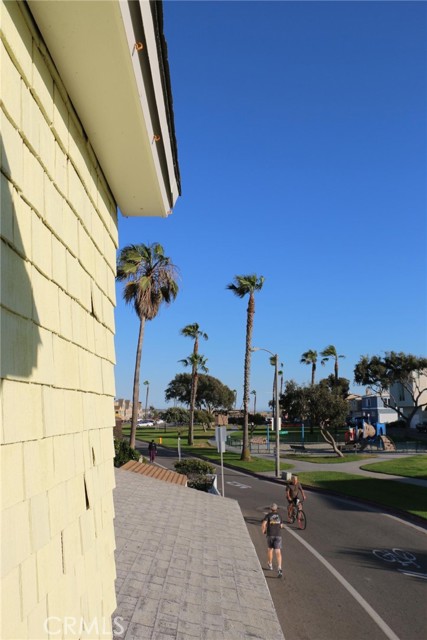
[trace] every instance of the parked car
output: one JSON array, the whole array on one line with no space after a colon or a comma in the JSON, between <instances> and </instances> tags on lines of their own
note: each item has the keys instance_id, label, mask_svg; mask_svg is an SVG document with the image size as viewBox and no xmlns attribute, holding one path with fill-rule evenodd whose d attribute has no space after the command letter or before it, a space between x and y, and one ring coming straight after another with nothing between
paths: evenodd
<instances>
[{"instance_id":1,"label":"parked car","mask_svg":"<svg viewBox=\"0 0 427 640\"><path fill-rule=\"evenodd\" d=\"M155 424L153 420L145 419L141 419L137 421L138 426L147 426L145 427L154 426L154 424Z\"/></svg>"},{"instance_id":2,"label":"parked car","mask_svg":"<svg viewBox=\"0 0 427 640\"><path fill-rule=\"evenodd\" d=\"M420 422L416 427L417 431L421 433L427 433L427 422Z\"/></svg>"}]
</instances>

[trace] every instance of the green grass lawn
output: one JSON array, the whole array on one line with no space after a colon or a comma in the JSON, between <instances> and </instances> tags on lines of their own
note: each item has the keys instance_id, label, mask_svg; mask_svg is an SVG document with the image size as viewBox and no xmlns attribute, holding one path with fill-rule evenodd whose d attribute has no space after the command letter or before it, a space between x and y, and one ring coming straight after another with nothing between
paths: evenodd
<instances>
[{"instance_id":1,"label":"green grass lawn","mask_svg":"<svg viewBox=\"0 0 427 640\"><path fill-rule=\"evenodd\" d=\"M380 462L376 462L362 466L361 468L368 471L374 471L380 473L404 476L404 477L417 478L427 480L427 455L414 455Z\"/></svg>"},{"instance_id":2,"label":"green grass lawn","mask_svg":"<svg viewBox=\"0 0 427 640\"><path fill-rule=\"evenodd\" d=\"M302 472L298 474L299 479L303 486L311 486L338 493L347 496L367 500L376 504L401 510L418 516L427 520L427 505L425 488L414 485L403 484L393 480L384 480L373 478L367 478L346 473L330 471L331 472Z\"/></svg>"},{"instance_id":3,"label":"green grass lawn","mask_svg":"<svg viewBox=\"0 0 427 640\"><path fill-rule=\"evenodd\" d=\"M304 455L296 454L298 455L293 454L287 458L290 460L298 460L306 462L316 463L321 464L338 464L342 463L355 461L368 459L372 459L372 455L360 454L347 454L342 458L335 455L325 456Z\"/></svg>"}]
</instances>

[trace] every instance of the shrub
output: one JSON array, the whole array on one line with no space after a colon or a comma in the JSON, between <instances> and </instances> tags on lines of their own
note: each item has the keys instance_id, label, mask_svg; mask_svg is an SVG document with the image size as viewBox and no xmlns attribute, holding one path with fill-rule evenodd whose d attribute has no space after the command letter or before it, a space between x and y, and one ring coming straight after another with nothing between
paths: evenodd
<instances>
[{"instance_id":1,"label":"shrub","mask_svg":"<svg viewBox=\"0 0 427 640\"><path fill-rule=\"evenodd\" d=\"M211 488L213 484L213 478L203 475L201 476L197 476L188 481L188 487L193 488L200 491L208 492Z\"/></svg>"},{"instance_id":2,"label":"shrub","mask_svg":"<svg viewBox=\"0 0 427 640\"><path fill-rule=\"evenodd\" d=\"M130 460L134 460L138 461L142 455L135 449L131 448L128 442L125 440L114 439L114 444L115 450L114 467L120 467Z\"/></svg>"},{"instance_id":3,"label":"shrub","mask_svg":"<svg viewBox=\"0 0 427 640\"><path fill-rule=\"evenodd\" d=\"M176 463L174 465L177 472L188 476L195 475L203 475L210 474L214 473L215 469L213 465L208 462L202 460L196 459L186 459Z\"/></svg>"},{"instance_id":4,"label":"shrub","mask_svg":"<svg viewBox=\"0 0 427 640\"><path fill-rule=\"evenodd\" d=\"M215 473L215 467L208 462L197 459L186 459L178 462L174 465L177 472L181 474L187 475L189 479L188 483L188 487L207 492L212 487L213 479L209 475Z\"/></svg>"}]
</instances>

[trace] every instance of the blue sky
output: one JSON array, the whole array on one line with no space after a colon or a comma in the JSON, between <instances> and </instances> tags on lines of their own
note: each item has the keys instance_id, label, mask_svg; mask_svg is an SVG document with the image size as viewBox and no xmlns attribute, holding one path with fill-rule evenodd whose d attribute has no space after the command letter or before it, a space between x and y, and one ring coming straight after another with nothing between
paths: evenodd
<instances>
[{"instance_id":1,"label":"blue sky","mask_svg":"<svg viewBox=\"0 0 427 640\"><path fill-rule=\"evenodd\" d=\"M164 29L168 44L182 193L170 218L119 219L119 245L160 242L180 271L180 292L175 302L146 325L141 368L141 400L145 400L144 380L150 380L149 405L165 408L164 391L176 374L186 371L178 361L191 353L192 342L179 334L185 325L197 322L210 338L199 346L211 374L236 391L238 406L242 401L247 298L240 300L225 288L237 274L254 273L265 276L264 288L257 294L253 344L279 354L285 377L303 384L310 381L310 368L299 363L302 352L334 344L341 355L340 374L350 379L354 390L353 369L361 355L396 350L424 356L427 352L427 194L427 4L423 2L220 2L167 0L164 4ZM131 398L138 324L133 308L124 306L121 284L117 286L116 335L116 396ZM265 352L252 355L251 388L257 391L257 409L265 409L271 396L273 370ZM318 379L333 373L332 363L318 369Z\"/></svg>"}]
</instances>

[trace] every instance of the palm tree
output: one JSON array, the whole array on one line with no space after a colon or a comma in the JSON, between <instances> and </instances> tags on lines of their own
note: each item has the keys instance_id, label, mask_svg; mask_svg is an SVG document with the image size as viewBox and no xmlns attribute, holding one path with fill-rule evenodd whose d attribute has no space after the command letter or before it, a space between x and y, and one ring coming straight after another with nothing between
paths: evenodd
<instances>
[{"instance_id":1,"label":"palm tree","mask_svg":"<svg viewBox=\"0 0 427 640\"><path fill-rule=\"evenodd\" d=\"M190 414L189 437L189 445L193 445L194 427L194 416L197 386L197 359L195 359L192 368L190 403ZM181 331L181 335L188 337L194 340L193 351L193 356L198 356L199 338L208 339L207 334L201 331L198 323L194 323L186 326Z\"/></svg>"},{"instance_id":2,"label":"palm tree","mask_svg":"<svg viewBox=\"0 0 427 640\"><path fill-rule=\"evenodd\" d=\"M284 394L283 393L283 377L284 373L283 368L284 364L280 362L280 366L281 368L278 372L279 377L280 375L280 395Z\"/></svg>"},{"instance_id":3,"label":"palm tree","mask_svg":"<svg viewBox=\"0 0 427 640\"><path fill-rule=\"evenodd\" d=\"M233 408L235 409L236 408L237 396L237 390L235 389L233 390L234 398L234 404Z\"/></svg>"},{"instance_id":4,"label":"palm tree","mask_svg":"<svg viewBox=\"0 0 427 640\"><path fill-rule=\"evenodd\" d=\"M251 393L253 396L254 394L253 414L255 417L256 409L256 390L252 390Z\"/></svg>"},{"instance_id":5,"label":"palm tree","mask_svg":"<svg viewBox=\"0 0 427 640\"><path fill-rule=\"evenodd\" d=\"M264 276L250 275L235 275L234 282L227 285L227 289L231 290L237 297L244 298L247 294L249 297L247 311L246 334L246 340L244 370L243 406L244 410L243 441L241 459L247 461L251 460L249 445L249 428L248 424L249 400L250 376L251 354L253 326L253 322L255 310L255 292L261 290L264 283Z\"/></svg>"},{"instance_id":6,"label":"palm tree","mask_svg":"<svg viewBox=\"0 0 427 640\"><path fill-rule=\"evenodd\" d=\"M192 380L190 400L190 421L188 433L188 445L193 445L194 439L194 412L196 400L198 381L198 375L199 369L205 373L209 372L206 366L207 359L201 355L193 353L189 357L179 361L185 366L192 366Z\"/></svg>"},{"instance_id":7,"label":"palm tree","mask_svg":"<svg viewBox=\"0 0 427 640\"><path fill-rule=\"evenodd\" d=\"M339 381L338 380L338 359L346 357L343 355L338 355L335 346L329 344L321 353L322 358L321 363L323 366L330 358L334 359L334 370L335 382Z\"/></svg>"},{"instance_id":8,"label":"palm tree","mask_svg":"<svg viewBox=\"0 0 427 640\"><path fill-rule=\"evenodd\" d=\"M162 304L169 304L176 298L178 291L177 277L178 277L177 269L169 257L165 257L163 246L157 243L149 245L142 244L125 246L120 252L117 263L117 281L125 281L123 296L126 303L133 304L140 323L135 364L130 442L130 447L135 448L139 390L140 370L145 321L154 319L157 315Z\"/></svg>"},{"instance_id":9,"label":"palm tree","mask_svg":"<svg viewBox=\"0 0 427 640\"><path fill-rule=\"evenodd\" d=\"M149 386L150 384L148 380L146 380L142 383L146 386L146 392L145 411L145 418L147 418L148 400L149 390Z\"/></svg>"},{"instance_id":10,"label":"palm tree","mask_svg":"<svg viewBox=\"0 0 427 640\"><path fill-rule=\"evenodd\" d=\"M302 354L300 361L301 364L311 365L312 368L311 373L311 385L313 386L315 383L315 377L318 355L317 350L308 350Z\"/></svg>"}]
</instances>

